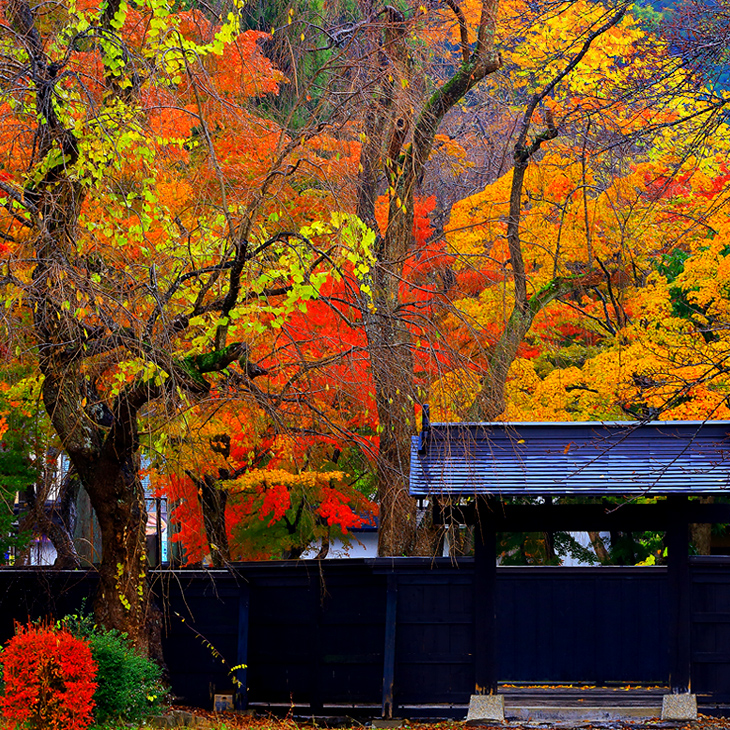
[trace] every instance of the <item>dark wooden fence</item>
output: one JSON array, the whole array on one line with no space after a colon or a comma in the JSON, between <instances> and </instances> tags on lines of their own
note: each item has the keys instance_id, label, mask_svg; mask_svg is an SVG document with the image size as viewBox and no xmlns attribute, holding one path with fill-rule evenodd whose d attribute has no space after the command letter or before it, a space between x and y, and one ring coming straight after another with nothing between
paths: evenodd
<instances>
[{"instance_id":1,"label":"dark wooden fence","mask_svg":"<svg viewBox=\"0 0 730 730\"><path fill-rule=\"evenodd\" d=\"M293 706L306 713L347 713L354 707L375 716L388 704L396 715L460 715L474 687L474 617L473 560L464 558L457 561L415 559L337 560L242 564L231 571L163 571L155 574L155 589L165 614L164 648L174 692L188 703L209 706L212 694L233 690L232 671L246 687L239 700L250 705ZM511 683L591 683L667 684L669 667L667 577L665 568L538 568L499 568L497 585L498 661L500 681ZM730 563L728 559L696 558L692 562L692 686L705 706L730 702ZM0 639L10 636L13 621L50 613L58 616L75 609L92 588L93 573L5 570L0 571Z\"/></svg>"}]
</instances>

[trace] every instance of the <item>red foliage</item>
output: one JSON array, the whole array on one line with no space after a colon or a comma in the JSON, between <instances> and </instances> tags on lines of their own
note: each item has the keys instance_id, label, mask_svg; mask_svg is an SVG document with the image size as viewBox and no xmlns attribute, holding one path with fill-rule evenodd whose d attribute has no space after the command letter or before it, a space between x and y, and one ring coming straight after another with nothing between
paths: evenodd
<instances>
[{"instance_id":1,"label":"red foliage","mask_svg":"<svg viewBox=\"0 0 730 730\"><path fill-rule=\"evenodd\" d=\"M366 338L359 311L353 304L358 291L356 281L348 266L342 278L331 278L324 282L318 299L307 303L306 312L294 311L281 329L275 348L276 357L261 363L271 370L270 381L274 387L297 389L303 402L313 401L341 426L340 432L298 439L302 449L311 448L316 441L320 448L331 446L337 449L344 449L356 442L369 451L372 447L372 437L363 437L362 430L374 432L377 427L375 418L376 410ZM312 415L305 409L291 410L290 417L303 429ZM309 363L321 361L321 367L301 369L301 352L305 352ZM319 430L312 422L312 433Z\"/></svg>"},{"instance_id":2,"label":"red foliage","mask_svg":"<svg viewBox=\"0 0 730 730\"><path fill-rule=\"evenodd\" d=\"M435 195L424 199L417 199L414 203L414 229L415 249L403 263L403 282L400 288L400 299L405 302L413 302L421 312L433 313L433 306L439 302L443 287L440 276L454 264L455 257L447 252L445 240L432 240L435 232L431 224L430 216L435 208L436 202Z\"/></svg>"},{"instance_id":3,"label":"red foliage","mask_svg":"<svg viewBox=\"0 0 730 730\"><path fill-rule=\"evenodd\" d=\"M673 176L667 175L657 175L651 172L645 172L644 176L644 180L646 188L645 196L652 201L657 201L664 198L687 197L691 191L688 182L691 175L685 174Z\"/></svg>"},{"instance_id":4,"label":"red foliage","mask_svg":"<svg viewBox=\"0 0 730 730\"><path fill-rule=\"evenodd\" d=\"M371 522L371 520L356 514L346 502L346 498L337 490L330 488L323 490L323 499L318 510L319 515L326 520L329 526L338 526L344 535L350 529L362 527L363 525Z\"/></svg>"},{"instance_id":5,"label":"red foliage","mask_svg":"<svg viewBox=\"0 0 730 730\"><path fill-rule=\"evenodd\" d=\"M172 542L183 544L185 551L185 564L199 563L209 551L208 542L203 520L202 511L195 486L190 478L173 474L167 475L155 475L156 493L161 496L165 495L172 506L171 521L178 527L171 536Z\"/></svg>"},{"instance_id":6,"label":"red foliage","mask_svg":"<svg viewBox=\"0 0 730 730\"><path fill-rule=\"evenodd\" d=\"M723 162L719 166L720 173L709 180L709 184L704 189L696 184L691 171L679 174L666 170L663 174L652 171L644 171L644 181L646 189L644 193L645 197L652 201L676 198L684 199L695 195L708 200L712 199L719 193L726 189L730 176L730 169L727 164Z\"/></svg>"},{"instance_id":7,"label":"red foliage","mask_svg":"<svg viewBox=\"0 0 730 730\"><path fill-rule=\"evenodd\" d=\"M291 506L291 497L289 492L285 486L277 484L265 488L263 502L259 511L262 520L267 516L271 516L268 523L269 527L282 518Z\"/></svg>"},{"instance_id":8,"label":"red foliage","mask_svg":"<svg viewBox=\"0 0 730 730\"><path fill-rule=\"evenodd\" d=\"M56 630L50 627L34 625L24 626L16 625L16 634L7 644L3 652L5 693L1 701L4 716L12 729L27 724L32 728L47 730L83 730L91 724L94 701L96 666L87 643L64 630Z\"/></svg>"},{"instance_id":9,"label":"red foliage","mask_svg":"<svg viewBox=\"0 0 730 730\"><path fill-rule=\"evenodd\" d=\"M486 287L495 283L503 281L505 277L502 272L473 269L466 269L458 272L456 276L457 284L460 293L466 296L478 296Z\"/></svg>"}]
</instances>

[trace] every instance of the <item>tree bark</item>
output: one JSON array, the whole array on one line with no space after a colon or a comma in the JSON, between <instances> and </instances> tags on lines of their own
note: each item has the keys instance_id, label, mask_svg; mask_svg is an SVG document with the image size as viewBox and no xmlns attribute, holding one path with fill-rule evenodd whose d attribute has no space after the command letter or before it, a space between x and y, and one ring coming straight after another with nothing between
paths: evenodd
<instances>
[{"instance_id":1,"label":"tree bark","mask_svg":"<svg viewBox=\"0 0 730 730\"><path fill-rule=\"evenodd\" d=\"M374 382L379 425L378 484L379 519L378 546L379 555L410 555L415 548L416 532L416 502L409 493L410 436L414 431L414 396L412 390L412 354L410 348L410 336L403 322L399 322L391 308L395 303L383 294L376 312L365 314L367 336Z\"/></svg>"},{"instance_id":2,"label":"tree bark","mask_svg":"<svg viewBox=\"0 0 730 730\"><path fill-rule=\"evenodd\" d=\"M228 537L226 526L225 512L227 503L228 492L218 486L218 480L213 478L208 474L201 479L194 480L197 487L203 514L204 526L206 533L213 567L218 568L225 567L230 560Z\"/></svg>"},{"instance_id":3,"label":"tree bark","mask_svg":"<svg viewBox=\"0 0 730 730\"><path fill-rule=\"evenodd\" d=\"M44 405L89 498L99 523L102 543L102 554L99 569L99 585L94 604L96 618L104 626L126 632L134 644L145 654L149 653L151 638L148 622L150 612L145 545L146 513L143 488L139 476L137 421L137 407L123 398L114 413L87 398L89 391L78 386L85 381L73 364L64 368L60 362L43 359L40 366L45 376L43 387Z\"/></svg>"},{"instance_id":4,"label":"tree bark","mask_svg":"<svg viewBox=\"0 0 730 730\"><path fill-rule=\"evenodd\" d=\"M588 533L591 544L600 563L604 565L611 565L611 559L599 532L590 532Z\"/></svg>"},{"instance_id":5,"label":"tree bark","mask_svg":"<svg viewBox=\"0 0 730 730\"><path fill-rule=\"evenodd\" d=\"M138 475L139 466L134 454L128 454L124 459L100 462L94 465L89 495L99 523L102 541L102 559L99 569L99 586L95 602L95 614L104 626L123 627L136 647L145 654L150 653L151 638L148 628L150 615L149 594L147 587L147 559L145 547L145 534L146 514L143 490Z\"/></svg>"},{"instance_id":6,"label":"tree bark","mask_svg":"<svg viewBox=\"0 0 730 730\"><path fill-rule=\"evenodd\" d=\"M484 0L474 50L464 54L464 60L451 78L428 98L420 112L413 112L413 101L406 90L422 86L415 78L407 47L408 27L404 15L388 5L384 10L385 19L381 49L381 78L366 117L366 141L361 154L361 172L358 185L358 215L371 225L375 224L374 205L381 178L387 182L389 216L387 228L376 249L377 258L373 296L374 312L364 308L364 321L375 387L379 421L378 496L380 506L379 555L410 555L416 550L416 502L409 494L410 437L415 431L415 405L417 401L411 335L398 295L404 261L414 250L414 197L419 186L439 128L446 114L481 80L501 66L501 60L494 44L498 0Z\"/></svg>"},{"instance_id":7,"label":"tree bark","mask_svg":"<svg viewBox=\"0 0 730 730\"><path fill-rule=\"evenodd\" d=\"M126 632L142 652L158 652L159 622L147 589L145 543L146 508L139 472L138 418L147 405L166 398L169 406L183 393L188 402L208 394L212 387L205 374L223 370L236 361L247 379L265 372L248 361L246 343L226 344L227 325L221 323L211 351L189 355L175 343L195 317L215 313L224 319L246 295L244 270L253 256L266 254L268 247L288 236L305 241L298 233L282 233L250 250L248 240L263 198L281 169L272 168L238 224L225 203L225 182L218 176L228 235L217 262L200 267L197 254L171 254L175 261L158 265L145 248L131 271L123 257L137 258L141 254L117 250L109 257L91 229L82 231L78 220L87 192L98 185L101 195L109 178L97 164L98 176L79 166L78 133L94 135L110 106L115 123L104 128L102 145L109 143L109 155L120 154L116 144L126 134L124 114L135 131L142 121L139 104L122 105L140 91L133 58L124 47L121 26L128 4L111 0L97 17L98 26L82 33L84 49L90 38L109 40L100 44L104 71L98 102L82 92L71 121L61 90L67 81L77 82L76 66L66 68L80 51L78 39L65 31L53 39L42 38L34 21L37 8L26 0L9 0L6 6L6 47L14 43L18 75L6 78L7 95L17 94L19 119L33 127L24 191L0 180L3 191L24 214L11 213L25 228L22 257L34 265L30 281L12 281L23 290L23 327L32 316L33 350L43 377L43 404L97 516L102 542L99 591L95 603L97 620L107 627ZM251 296L276 296L290 291L285 284ZM124 57L124 62L103 51L113 45ZM196 292L189 298L175 297L188 285ZM214 169L220 171L213 149L208 149ZM89 104L87 126L80 104ZM287 153L281 152L275 165L283 165ZM198 119L209 142L204 117Z\"/></svg>"}]
</instances>

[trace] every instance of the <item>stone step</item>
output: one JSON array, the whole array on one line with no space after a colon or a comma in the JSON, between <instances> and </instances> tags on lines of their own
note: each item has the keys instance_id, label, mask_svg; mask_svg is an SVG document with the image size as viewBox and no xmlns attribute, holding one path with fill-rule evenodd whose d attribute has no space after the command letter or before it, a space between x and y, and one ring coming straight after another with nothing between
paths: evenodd
<instances>
[{"instance_id":1,"label":"stone step","mask_svg":"<svg viewBox=\"0 0 730 730\"><path fill-rule=\"evenodd\" d=\"M620 706L594 706L540 705L530 706L526 705L510 706L506 704L504 710L505 720L510 721L532 722L536 721L553 722L607 722L624 720L660 718L662 709L661 704L653 706L636 707Z\"/></svg>"},{"instance_id":2,"label":"stone step","mask_svg":"<svg viewBox=\"0 0 730 730\"><path fill-rule=\"evenodd\" d=\"M669 691L663 687L641 688L555 687L536 688L504 687L498 691L505 699L505 707L526 706L566 706L589 707L615 706L630 707L661 707L663 695Z\"/></svg>"}]
</instances>

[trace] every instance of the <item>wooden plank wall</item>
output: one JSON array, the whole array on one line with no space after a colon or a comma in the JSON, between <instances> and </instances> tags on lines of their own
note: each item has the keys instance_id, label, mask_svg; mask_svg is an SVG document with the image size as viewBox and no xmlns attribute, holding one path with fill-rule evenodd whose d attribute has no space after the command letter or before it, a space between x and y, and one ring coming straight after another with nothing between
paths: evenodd
<instances>
[{"instance_id":1,"label":"wooden plank wall","mask_svg":"<svg viewBox=\"0 0 730 730\"><path fill-rule=\"evenodd\" d=\"M599 684L621 682L659 684L666 683L668 667L668 615L666 581L666 568L574 568L547 567L539 569L507 568L498 571L497 598L498 611L499 671L500 681L541 684L546 682Z\"/></svg>"},{"instance_id":2,"label":"wooden plank wall","mask_svg":"<svg viewBox=\"0 0 730 730\"><path fill-rule=\"evenodd\" d=\"M237 567L239 584L246 585L250 595L247 634L247 702L307 706L313 712L337 705L382 705L385 714L404 714L398 709L410 705L466 704L474 688L474 593L472 560L377 560L252 564ZM499 568L497 584L497 674L501 682L614 684L665 684L668 677L668 616L666 568L539 568ZM194 598L205 582L218 584L218 609L212 606L195 618L199 633L219 637L221 645L230 647L229 664L240 662L232 636L227 642L220 632L225 622L226 598L231 575L210 573L198 575L182 593L189 608L206 605L207 597ZM176 686L191 701L204 702L200 683L188 670L175 671ZM188 641L179 622L166 641L178 646ZM230 691L231 683L222 672L217 673L217 691ZM196 666L212 672L199 651L195 651Z\"/></svg>"}]
</instances>

